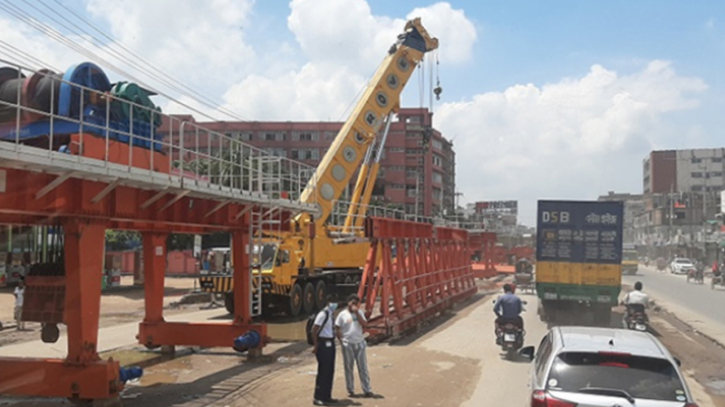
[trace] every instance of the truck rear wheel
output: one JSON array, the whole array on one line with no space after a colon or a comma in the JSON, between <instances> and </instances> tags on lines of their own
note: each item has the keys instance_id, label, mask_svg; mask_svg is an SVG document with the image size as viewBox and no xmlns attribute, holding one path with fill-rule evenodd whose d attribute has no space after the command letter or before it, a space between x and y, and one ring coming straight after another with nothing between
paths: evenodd
<instances>
[{"instance_id":1,"label":"truck rear wheel","mask_svg":"<svg viewBox=\"0 0 725 407\"><path fill-rule=\"evenodd\" d=\"M318 310L322 310L325 306L326 302L327 292L326 283L322 280L317 282L315 289L315 308Z\"/></svg>"},{"instance_id":2,"label":"truck rear wheel","mask_svg":"<svg viewBox=\"0 0 725 407\"><path fill-rule=\"evenodd\" d=\"M298 317L302 309L303 295L302 286L301 288L300 284L295 283L292 288L290 292L287 310L287 315L294 317Z\"/></svg>"},{"instance_id":3,"label":"truck rear wheel","mask_svg":"<svg viewBox=\"0 0 725 407\"><path fill-rule=\"evenodd\" d=\"M315 292L315 288L312 282L308 282L304 285L303 294L303 309L305 314L307 315L311 314L314 310L316 302Z\"/></svg>"},{"instance_id":4,"label":"truck rear wheel","mask_svg":"<svg viewBox=\"0 0 725 407\"><path fill-rule=\"evenodd\" d=\"M233 292L229 292L224 294L224 304L225 308L230 314L234 314L234 294Z\"/></svg>"}]
</instances>

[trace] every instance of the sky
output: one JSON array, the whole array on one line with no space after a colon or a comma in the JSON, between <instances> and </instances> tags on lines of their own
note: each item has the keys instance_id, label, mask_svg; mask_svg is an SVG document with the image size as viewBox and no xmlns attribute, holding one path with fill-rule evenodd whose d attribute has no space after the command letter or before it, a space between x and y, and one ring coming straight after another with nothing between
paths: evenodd
<instances>
[{"instance_id":1,"label":"sky","mask_svg":"<svg viewBox=\"0 0 725 407\"><path fill-rule=\"evenodd\" d=\"M686 2L671 0L608 1L536 0L423 2L371 0L153 0L0 0L0 58L18 60L33 68L48 67L63 71L72 64L98 57L113 79L136 79L174 99L159 102L165 112L182 113L191 106L214 118L253 120L344 120L347 110L409 18L420 17L430 33L440 39L437 74L444 91L439 101L429 104L429 92L412 79L401 99L404 107L421 107L433 107L433 125L455 144L457 190L462 193L461 202L518 199L521 222L533 225L537 199L593 199L609 191L642 193L642 161L652 149L724 147L725 114L725 3L719 0ZM426 76L432 72L434 56L428 56ZM56 40L60 33L71 41L70 47ZM50 34L37 24L51 25L57 32ZM214 103L210 107L197 101L202 97Z\"/></svg>"}]
</instances>

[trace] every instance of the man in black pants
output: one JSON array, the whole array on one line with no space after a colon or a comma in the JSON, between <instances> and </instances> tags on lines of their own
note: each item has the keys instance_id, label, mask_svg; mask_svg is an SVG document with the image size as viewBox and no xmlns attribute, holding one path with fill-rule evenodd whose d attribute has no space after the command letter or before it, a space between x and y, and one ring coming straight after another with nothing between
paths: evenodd
<instances>
[{"instance_id":1,"label":"man in black pants","mask_svg":"<svg viewBox=\"0 0 725 407\"><path fill-rule=\"evenodd\" d=\"M316 356L318 366L313 403L314 405L323 406L336 403L338 401L331 397L334 376L335 354L334 313L338 306L336 297L328 295L326 299L328 304L320 311L315 318L312 334L314 347L313 352Z\"/></svg>"}]
</instances>

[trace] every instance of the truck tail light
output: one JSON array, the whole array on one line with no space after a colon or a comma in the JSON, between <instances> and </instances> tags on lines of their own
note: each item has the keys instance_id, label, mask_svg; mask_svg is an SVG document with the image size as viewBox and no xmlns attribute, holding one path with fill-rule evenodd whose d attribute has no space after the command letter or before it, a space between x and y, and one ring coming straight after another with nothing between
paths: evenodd
<instances>
[{"instance_id":1,"label":"truck tail light","mask_svg":"<svg viewBox=\"0 0 725 407\"><path fill-rule=\"evenodd\" d=\"M531 407L575 407L578 405L575 403L568 402L554 398L545 391L538 390L533 392L532 396Z\"/></svg>"}]
</instances>

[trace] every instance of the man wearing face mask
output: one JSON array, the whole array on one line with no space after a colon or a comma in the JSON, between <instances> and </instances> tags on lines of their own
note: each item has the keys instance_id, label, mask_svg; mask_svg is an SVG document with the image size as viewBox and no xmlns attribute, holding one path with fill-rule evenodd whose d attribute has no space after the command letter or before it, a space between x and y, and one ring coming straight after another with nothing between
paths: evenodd
<instances>
[{"instance_id":1,"label":"man wearing face mask","mask_svg":"<svg viewBox=\"0 0 725 407\"><path fill-rule=\"evenodd\" d=\"M316 316L312 330L313 346L313 353L316 357L318 363L318 367L313 402L314 405L322 406L337 403L337 400L331 398L333 384L335 361L335 337L333 325L334 321L334 314L338 306L336 297L332 295L328 295L326 299L328 304Z\"/></svg>"}]
</instances>

